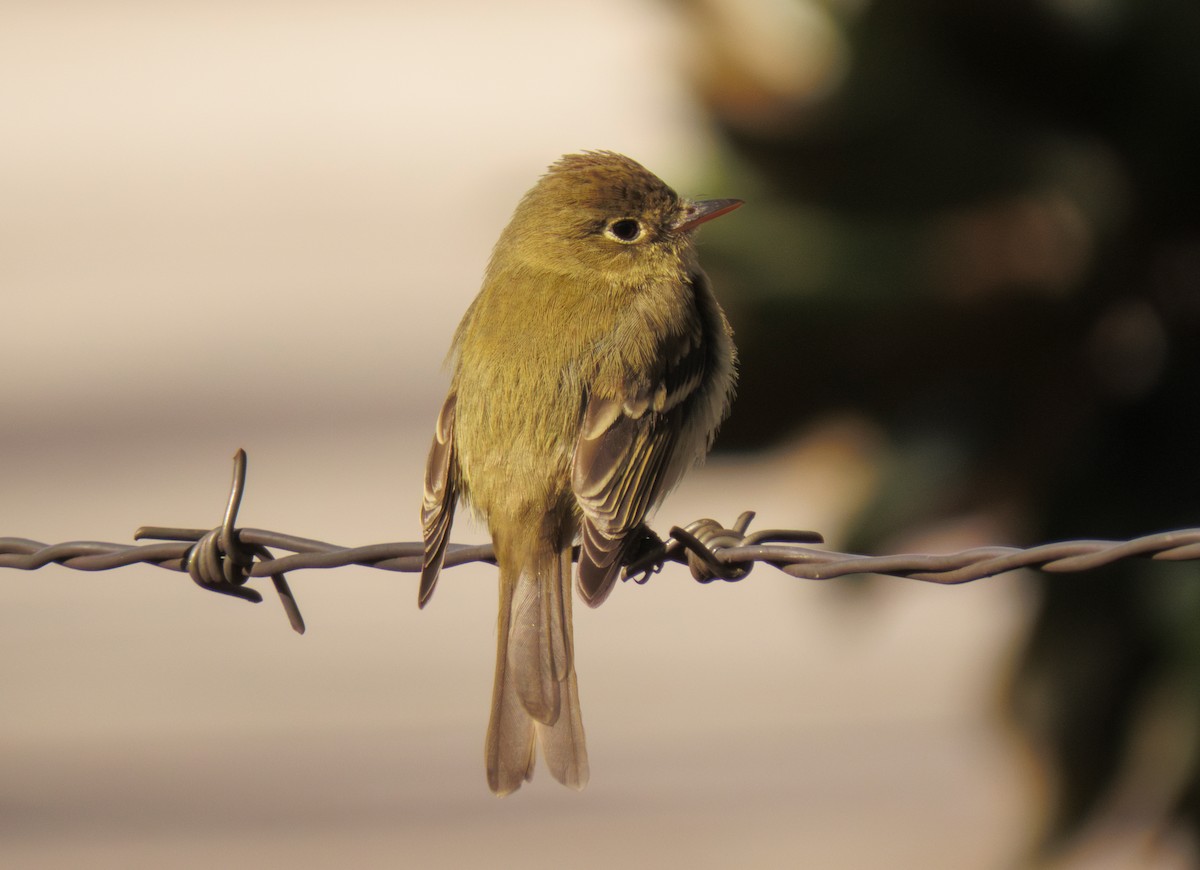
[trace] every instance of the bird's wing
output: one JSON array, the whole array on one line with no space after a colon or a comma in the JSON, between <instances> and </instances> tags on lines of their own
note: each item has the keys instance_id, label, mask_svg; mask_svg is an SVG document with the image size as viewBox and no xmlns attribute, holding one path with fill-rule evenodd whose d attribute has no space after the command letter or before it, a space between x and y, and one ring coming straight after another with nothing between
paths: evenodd
<instances>
[{"instance_id":1,"label":"bird's wing","mask_svg":"<svg viewBox=\"0 0 1200 870\"><path fill-rule=\"evenodd\" d=\"M573 458L572 487L582 512L579 588L586 603L596 607L607 597L615 581L630 534L639 528L648 510L663 494L666 478L690 401L704 383L708 361L700 334L680 337L663 349L663 366L647 387L628 382L616 395L590 394L587 399Z\"/></svg>"},{"instance_id":2,"label":"bird's wing","mask_svg":"<svg viewBox=\"0 0 1200 870\"><path fill-rule=\"evenodd\" d=\"M424 544L424 554L418 601L419 607L424 607L432 594L442 567L457 500L457 483L455 479L454 436L456 393L450 392L439 414L434 438L426 465L423 500L421 514Z\"/></svg>"}]
</instances>

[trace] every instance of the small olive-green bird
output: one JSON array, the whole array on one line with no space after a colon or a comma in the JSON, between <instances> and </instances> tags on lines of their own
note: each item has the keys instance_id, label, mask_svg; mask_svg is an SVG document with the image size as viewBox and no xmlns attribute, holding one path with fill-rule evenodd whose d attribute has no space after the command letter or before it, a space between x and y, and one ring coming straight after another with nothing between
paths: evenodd
<instances>
[{"instance_id":1,"label":"small olive-green bird","mask_svg":"<svg viewBox=\"0 0 1200 870\"><path fill-rule=\"evenodd\" d=\"M557 781L581 790L590 776L573 659L571 604L572 545L579 539L578 591L589 606L601 604L644 536L644 517L707 451L729 407L735 383L735 352L728 323L698 263L691 236L696 227L743 204L735 198L690 202L639 164L617 153L599 151L563 156L524 197L495 245L480 292L458 327L451 350L456 360L450 392L442 407L427 464L423 504L424 564L419 591L420 607L429 601L443 563L456 503L462 498L488 523L499 566L498 653L485 751L488 786L502 796L533 777L537 743Z\"/></svg>"}]
</instances>

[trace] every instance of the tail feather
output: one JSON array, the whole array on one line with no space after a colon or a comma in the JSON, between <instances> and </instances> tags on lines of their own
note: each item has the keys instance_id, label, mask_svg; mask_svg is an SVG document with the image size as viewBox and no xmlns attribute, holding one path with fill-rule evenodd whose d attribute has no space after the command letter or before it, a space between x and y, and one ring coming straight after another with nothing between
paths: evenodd
<instances>
[{"instance_id":1,"label":"tail feather","mask_svg":"<svg viewBox=\"0 0 1200 870\"><path fill-rule=\"evenodd\" d=\"M532 778L536 758L534 721L526 713L511 681L506 682L502 672L504 665L498 662L495 692L485 748L486 768L489 787L497 795L504 796L518 789L523 782Z\"/></svg>"},{"instance_id":2,"label":"tail feather","mask_svg":"<svg viewBox=\"0 0 1200 870\"><path fill-rule=\"evenodd\" d=\"M540 742L552 775L565 785L581 789L588 780L588 765L573 662L570 598L571 561L569 548L559 553L548 549L526 560L520 568L511 569L501 560L497 662L491 714L485 749L489 787L500 796L512 792L533 775L536 742Z\"/></svg>"},{"instance_id":3,"label":"tail feather","mask_svg":"<svg viewBox=\"0 0 1200 870\"><path fill-rule=\"evenodd\" d=\"M561 607L557 607L560 614L556 621L554 613L557 606L550 588L556 584L535 566L533 570L523 570L517 575L510 605L507 645L508 673L529 716L538 721L551 725L557 719L560 703L559 680L553 637L556 633L561 637Z\"/></svg>"},{"instance_id":4,"label":"tail feather","mask_svg":"<svg viewBox=\"0 0 1200 870\"><path fill-rule=\"evenodd\" d=\"M558 585L559 625L565 628L558 636L565 645L565 668L560 673L562 682L560 710L554 723L535 723L535 729L548 767L555 779L564 785L577 789L583 789L589 780L589 767L579 701L577 682L572 660L571 565L570 549L560 554L560 575L562 582Z\"/></svg>"}]
</instances>

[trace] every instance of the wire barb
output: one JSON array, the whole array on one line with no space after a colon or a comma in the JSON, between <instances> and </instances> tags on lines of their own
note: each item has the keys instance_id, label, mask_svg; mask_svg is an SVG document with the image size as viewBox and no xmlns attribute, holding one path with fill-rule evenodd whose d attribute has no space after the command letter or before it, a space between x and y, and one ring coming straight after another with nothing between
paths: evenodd
<instances>
[{"instance_id":1,"label":"wire barb","mask_svg":"<svg viewBox=\"0 0 1200 870\"><path fill-rule=\"evenodd\" d=\"M1200 528L1161 532L1126 541L1082 540L1045 544L1025 549L1013 547L980 547L954 553L865 556L815 548L824 541L817 532L773 529L747 532L755 514L747 510L728 528L709 518L672 528L666 544L646 528L644 542L632 550L623 577L642 585L668 562L685 563L698 583L744 580L756 563L766 563L793 577L822 581L854 574L872 573L946 585L965 583L1024 568L1037 568L1052 573L1089 571L1128 558L1147 558L1165 561L1200 560ZM397 542L351 547L260 529L235 527L245 489L247 460L243 449L234 455L233 483L222 524L213 530L147 526L137 529L135 540L156 540L162 543L132 546L107 542L79 541L49 545L19 537L0 537L0 567L34 571L52 563L83 571L101 571L142 563L188 574L201 588L255 602L263 600L260 593L246 585L250 579L270 577L294 631L304 633L305 625L283 572L357 565L392 571L419 573L423 563L422 542ZM472 562L496 563L492 544L447 546L445 569ZM277 558L268 547L290 552Z\"/></svg>"},{"instance_id":2,"label":"wire barb","mask_svg":"<svg viewBox=\"0 0 1200 870\"><path fill-rule=\"evenodd\" d=\"M200 588L261 604L262 594L244 585L251 577L255 560L273 561L274 557L264 545L243 543L235 524L245 490L248 459L244 449L239 448L235 453L233 479L222 525L212 530L201 530L144 526L135 531L134 540L195 541L181 559L181 566ZM293 630L301 635L307 628L283 571L271 574L271 578Z\"/></svg>"},{"instance_id":3,"label":"wire barb","mask_svg":"<svg viewBox=\"0 0 1200 870\"><path fill-rule=\"evenodd\" d=\"M729 582L739 581L749 574L753 566L752 562L733 563L722 555L725 550L767 543L823 543L823 536L814 531L768 529L747 535L747 530L755 515L754 511L744 511L735 521L732 528L725 528L718 521L707 518L694 521L683 528L673 527L670 532L671 542L647 553L625 567L624 580L634 579L640 586L669 561L679 562L687 565L694 579L701 583L709 583L719 579Z\"/></svg>"}]
</instances>

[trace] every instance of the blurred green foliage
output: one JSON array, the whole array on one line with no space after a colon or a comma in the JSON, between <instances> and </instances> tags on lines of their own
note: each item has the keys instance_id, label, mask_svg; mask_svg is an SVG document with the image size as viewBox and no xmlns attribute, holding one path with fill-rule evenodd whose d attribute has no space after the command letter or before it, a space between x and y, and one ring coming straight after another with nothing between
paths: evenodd
<instances>
[{"instance_id":1,"label":"blurred green foliage","mask_svg":"<svg viewBox=\"0 0 1200 870\"><path fill-rule=\"evenodd\" d=\"M680 4L691 32L694 87L719 130L721 154L711 187L751 202L721 233L704 240L704 261L731 310L744 363L736 413L721 438L722 447L760 446L831 413L866 414L887 436L889 458L882 488L859 522L854 546L869 549L903 530L970 512L1002 512L1025 543L1068 538L1121 537L1200 523L1200 29L1200 4L1192 0L875 0L697 0ZM1040 578L1040 609L1010 687L1011 711L1055 784L1045 848L1062 845L1117 799L1131 805L1138 824L1185 826L1200 835L1200 584L1195 565L1125 564L1085 575Z\"/></svg>"}]
</instances>

